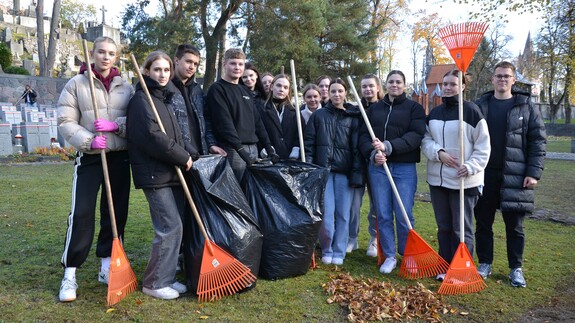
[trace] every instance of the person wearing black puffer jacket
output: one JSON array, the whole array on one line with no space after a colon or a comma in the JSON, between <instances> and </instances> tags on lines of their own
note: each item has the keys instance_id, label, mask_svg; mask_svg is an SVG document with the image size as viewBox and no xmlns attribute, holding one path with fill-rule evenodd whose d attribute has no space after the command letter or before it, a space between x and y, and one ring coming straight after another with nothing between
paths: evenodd
<instances>
[{"instance_id":1,"label":"person wearing black puffer jacket","mask_svg":"<svg viewBox=\"0 0 575 323\"><path fill-rule=\"evenodd\" d=\"M353 195L353 187L358 187L364 184L361 167L362 163L360 154L357 147L358 139L358 132L361 116L358 108L345 102L347 87L341 79L335 79L329 86L329 100L325 107L314 112L307 123L304 136L306 161L330 169L324 197L324 215L319 238L322 251L322 263L327 264L342 265L345 257L349 233L349 225L351 204Z\"/></svg>"},{"instance_id":2,"label":"person wearing black puffer jacket","mask_svg":"<svg viewBox=\"0 0 575 323\"><path fill-rule=\"evenodd\" d=\"M268 134L270 142L281 159L299 159L300 153L298 130L296 118L298 114L290 102L290 82L288 76L284 74L278 74L273 80L270 89L270 95L263 106L259 107L261 118ZM304 126L302 118L302 127Z\"/></svg>"},{"instance_id":3,"label":"person wearing black puffer jacket","mask_svg":"<svg viewBox=\"0 0 575 323\"><path fill-rule=\"evenodd\" d=\"M189 170L192 166L192 158L186 150L179 126L171 106L171 99L177 90L169 80L173 67L170 57L161 51L156 51L149 54L143 65L144 79L160 119L158 121L140 83L137 85L135 94L129 103L127 117L128 149L135 187L143 190L148 201L155 234L153 239L150 258L143 279L143 292L150 296L162 299L172 299L187 291L187 287L175 280L176 270L183 231L182 218L185 214L185 197L175 167ZM160 121L164 127L164 132L159 126Z\"/></svg>"},{"instance_id":4,"label":"person wearing black puffer jacket","mask_svg":"<svg viewBox=\"0 0 575 323\"><path fill-rule=\"evenodd\" d=\"M506 229L508 265L511 270L509 275L510 283L513 287L527 287L522 268L522 262L525 239L523 228L523 221L526 214L534 211L534 189L542 175L546 150L546 135L544 123L538 110L532 106L529 93L513 91L516 71L514 65L506 61L496 64L492 78L494 90L486 93L478 100L477 104L486 118L491 140L491 154L485 172L485 189L475 208L476 230L476 250L479 260L478 272L485 279L491 274L493 257L493 226L496 210L500 208Z\"/></svg>"},{"instance_id":5,"label":"person wearing black puffer jacket","mask_svg":"<svg viewBox=\"0 0 575 323\"><path fill-rule=\"evenodd\" d=\"M417 183L416 163L420 161L420 145L425 132L425 113L423 107L416 102L408 99L404 91L405 87L405 76L401 71L392 70L387 76L385 85L388 93L382 100L371 106L367 112L368 117L376 137L373 142L365 124L360 130L360 150L365 158L369 159L368 178L378 221L379 243L386 258L380 269L381 274L389 274L396 266L396 252L403 256L409 229L402 214L399 202L395 198L390 182L382 165L387 161L391 173L412 226L414 222L412 211ZM396 246L395 231L397 231L397 249Z\"/></svg>"}]
</instances>

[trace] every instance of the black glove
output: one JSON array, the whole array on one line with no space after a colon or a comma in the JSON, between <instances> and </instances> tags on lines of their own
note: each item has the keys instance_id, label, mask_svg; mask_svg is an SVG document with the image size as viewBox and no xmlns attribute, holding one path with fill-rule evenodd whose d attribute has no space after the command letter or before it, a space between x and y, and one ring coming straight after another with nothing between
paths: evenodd
<instances>
[{"instance_id":1,"label":"black glove","mask_svg":"<svg viewBox=\"0 0 575 323\"><path fill-rule=\"evenodd\" d=\"M272 163L276 164L275 163L279 162L280 158L280 157L276 152L274 147L270 145L266 147L266 150L268 154L268 156L272 162Z\"/></svg>"},{"instance_id":2,"label":"black glove","mask_svg":"<svg viewBox=\"0 0 575 323\"><path fill-rule=\"evenodd\" d=\"M255 159L250 155L248 151L246 151L243 147L237 150L237 151L240 157L245 161L248 166L251 166L255 161Z\"/></svg>"}]
</instances>

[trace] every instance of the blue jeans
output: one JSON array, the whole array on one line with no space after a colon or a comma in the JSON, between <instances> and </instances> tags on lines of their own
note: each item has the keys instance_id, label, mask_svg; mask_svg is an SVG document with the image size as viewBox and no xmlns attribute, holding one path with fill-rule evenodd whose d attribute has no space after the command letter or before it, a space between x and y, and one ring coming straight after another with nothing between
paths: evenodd
<instances>
[{"instance_id":1,"label":"blue jeans","mask_svg":"<svg viewBox=\"0 0 575 323\"><path fill-rule=\"evenodd\" d=\"M352 188L352 200L350 213L349 230L349 243L357 243L358 237L360 227L360 223L361 209L363 197L365 190L365 186L357 188Z\"/></svg>"},{"instance_id":2,"label":"blue jeans","mask_svg":"<svg viewBox=\"0 0 575 323\"><path fill-rule=\"evenodd\" d=\"M330 172L325 190L324 199L324 215L320 232L319 238L322 251L322 257L329 257L343 259L345 258L347 245L349 234L349 222L351 205L353 194L353 190L349 185L349 181L346 175L344 174Z\"/></svg>"},{"instance_id":3,"label":"blue jeans","mask_svg":"<svg viewBox=\"0 0 575 323\"><path fill-rule=\"evenodd\" d=\"M154 290L163 288L169 286L175 282L176 270L182 237L183 232L182 217L185 213L185 200L182 187L178 186L150 189L143 189L149 204L150 213L154 229L154 237L152 243L152 248L150 258L144 275L143 286Z\"/></svg>"},{"instance_id":4,"label":"blue jeans","mask_svg":"<svg viewBox=\"0 0 575 323\"><path fill-rule=\"evenodd\" d=\"M396 199L385 171L383 167L370 163L368 170L368 176L372 193L372 199L378 221L379 242L386 258L392 257L396 257L396 252L403 255L409 229L400 208L400 205ZM412 212L417 184L417 175L415 163L387 163L407 214L412 226L414 225L414 218ZM395 242L395 231L397 231L397 249Z\"/></svg>"}]
</instances>

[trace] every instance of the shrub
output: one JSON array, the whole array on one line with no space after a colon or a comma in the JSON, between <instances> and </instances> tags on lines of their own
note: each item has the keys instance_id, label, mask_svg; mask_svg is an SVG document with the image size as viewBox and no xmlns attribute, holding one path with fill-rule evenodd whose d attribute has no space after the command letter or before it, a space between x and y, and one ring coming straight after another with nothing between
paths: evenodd
<instances>
[{"instance_id":1,"label":"shrub","mask_svg":"<svg viewBox=\"0 0 575 323\"><path fill-rule=\"evenodd\" d=\"M4 71L5 73L10 74L29 75L31 74L28 71L22 67L14 66L10 66L4 69Z\"/></svg>"},{"instance_id":2,"label":"shrub","mask_svg":"<svg viewBox=\"0 0 575 323\"><path fill-rule=\"evenodd\" d=\"M43 156L60 156L61 161L67 161L72 160L75 158L76 150L72 147L65 148L57 147L36 147L34 150L34 154L37 154Z\"/></svg>"},{"instance_id":3,"label":"shrub","mask_svg":"<svg viewBox=\"0 0 575 323\"><path fill-rule=\"evenodd\" d=\"M4 69L11 66L12 64L12 54L10 50L5 43L0 43L0 64L2 67Z\"/></svg>"}]
</instances>

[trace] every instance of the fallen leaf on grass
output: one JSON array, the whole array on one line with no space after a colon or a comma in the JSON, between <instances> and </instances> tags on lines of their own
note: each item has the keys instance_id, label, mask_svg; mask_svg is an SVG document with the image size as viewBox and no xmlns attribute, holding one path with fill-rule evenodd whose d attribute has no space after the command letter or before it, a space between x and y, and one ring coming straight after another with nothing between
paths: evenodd
<instances>
[{"instance_id":1,"label":"fallen leaf on grass","mask_svg":"<svg viewBox=\"0 0 575 323\"><path fill-rule=\"evenodd\" d=\"M110 308L106 310L106 313L110 313L116 310L114 309L116 308Z\"/></svg>"},{"instance_id":2,"label":"fallen leaf on grass","mask_svg":"<svg viewBox=\"0 0 575 323\"><path fill-rule=\"evenodd\" d=\"M469 315L469 313L467 312L460 312L460 315L465 316Z\"/></svg>"},{"instance_id":3,"label":"fallen leaf on grass","mask_svg":"<svg viewBox=\"0 0 575 323\"><path fill-rule=\"evenodd\" d=\"M203 320L207 319L210 317L206 315L201 316L199 318Z\"/></svg>"},{"instance_id":4,"label":"fallen leaf on grass","mask_svg":"<svg viewBox=\"0 0 575 323\"><path fill-rule=\"evenodd\" d=\"M142 300L140 299L136 299L136 305L141 305L142 304Z\"/></svg>"},{"instance_id":5,"label":"fallen leaf on grass","mask_svg":"<svg viewBox=\"0 0 575 323\"><path fill-rule=\"evenodd\" d=\"M329 304L336 302L349 311L347 318L352 322L358 322L378 320L412 320L432 322L441 322L440 314L453 313L451 308L443 303L442 297L432 292L419 283L414 286L402 286L374 279L361 277L356 279L349 274L333 275L328 283L322 285L330 297L326 300Z\"/></svg>"}]
</instances>

